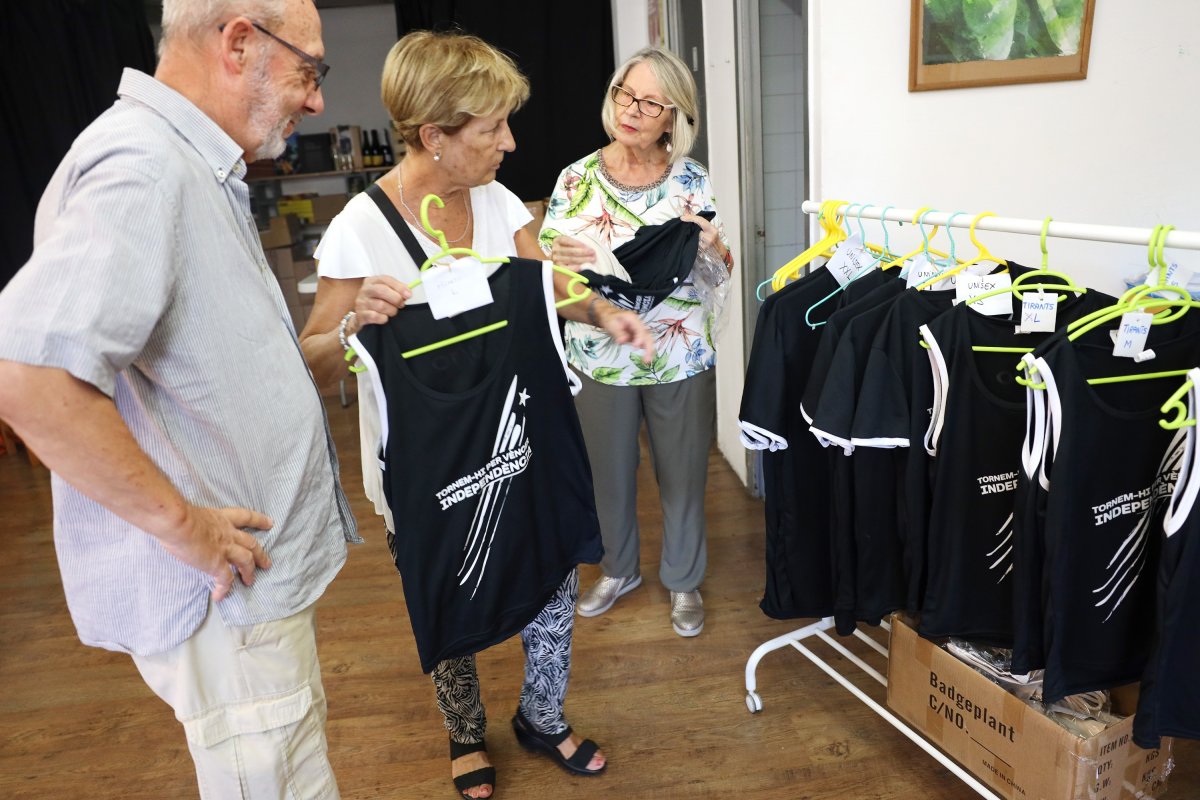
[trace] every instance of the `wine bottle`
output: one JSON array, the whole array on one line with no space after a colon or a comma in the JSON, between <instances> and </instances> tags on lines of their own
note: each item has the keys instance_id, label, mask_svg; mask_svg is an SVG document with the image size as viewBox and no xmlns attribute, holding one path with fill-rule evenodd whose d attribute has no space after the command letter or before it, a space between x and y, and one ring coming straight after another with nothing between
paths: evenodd
<instances>
[{"instance_id":1,"label":"wine bottle","mask_svg":"<svg viewBox=\"0 0 1200 800\"><path fill-rule=\"evenodd\" d=\"M394 154L385 128L382 138L382 147L383 165L389 167L394 164Z\"/></svg>"},{"instance_id":2,"label":"wine bottle","mask_svg":"<svg viewBox=\"0 0 1200 800\"><path fill-rule=\"evenodd\" d=\"M367 169L373 167L373 156L370 148L367 130L363 129L361 132L361 158L362 168Z\"/></svg>"},{"instance_id":3,"label":"wine bottle","mask_svg":"<svg viewBox=\"0 0 1200 800\"><path fill-rule=\"evenodd\" d=\"M374 157L374 166L381 167L384 165L384 157L382 148L379 141L377 130L373 129L370 131L372 152Z\"/></svg>"}]
</instances>

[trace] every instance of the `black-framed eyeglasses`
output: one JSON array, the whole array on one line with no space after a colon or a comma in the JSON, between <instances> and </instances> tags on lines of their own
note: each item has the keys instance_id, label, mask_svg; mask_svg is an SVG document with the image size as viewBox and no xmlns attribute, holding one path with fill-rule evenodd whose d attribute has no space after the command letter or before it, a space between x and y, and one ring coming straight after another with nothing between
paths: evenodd
<instances>
[{"instance_id":1,"label":"black-framed eyeglasses","mask_svg":"<svg viewBox=\"0 0 1200 800\"><path fill-rule=\"evenodd\" d=\"M268 36L301 58L314 72L312 79L318 89L323 82L330 69L330 65L319 59L309 54L287 41L276 35L257 22L251 20L251 24L254 28ZM221 24L217 30L223 31L225 25Z\"/></svg>"},{"instance_id":2,"label":"black-framed eyeglasses","mask_svg":"<svg viewBox=\"0 0 1200 800\"><path fill-rule=\"evenodd\" d=\"M657 118L667 109L675 109L675 105L662 103L648 99L636 97L619 85L612 85L611 90L611 95L614 102L623 107L629 107L636 102L641 113L652 118Z\"/></svg>"}]
</instances>

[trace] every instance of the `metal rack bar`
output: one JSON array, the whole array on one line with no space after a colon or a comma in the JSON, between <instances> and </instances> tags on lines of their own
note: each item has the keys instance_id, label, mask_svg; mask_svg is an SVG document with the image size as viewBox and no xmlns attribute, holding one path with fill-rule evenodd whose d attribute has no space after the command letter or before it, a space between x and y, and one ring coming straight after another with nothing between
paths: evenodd
<instances>
[{"instance_id":1,"label":"metal rack bar","mask_svg":"<svg viewBox=\"0 0 1200 800\"><path fill-rule=\"evenodd\" d=\"M1051 237L1147 246L1153 232L1153 228L1128 227L1052 221L1047 228L1047 236ZM988 216L979 221L976 229L1039 236L1042 230L1043 220ZM883 206L867 205L862 212L862 218L876 220L882 219L911 224L919 209L888 208L885 216ZM949 224L956 228L969 228L974 215L940 211L931 211L923 216L923 224L945 226ZM1163 242L1165 248L1200 250L1200 232L1171 230ZM805 200L801 209L808 214L819 214L821 201ZM839 214L853 207L852 217L858 217L859 203L838 206ZM955 220L950 223L951 215Z\"/></svg>"},{"instance_id":2,"label":"metal rack bar","mask_svg":"<svg viewBox=\"0 0 1200 800\"><path fill-rule=\"evenodd\" d=\"M819 637L886 687L887 682L885 677L827 634L834 626L833 618L825 618L818 622L763 643L752 654L746 666L747 705L752 714L762 710L762 703L756 691L756 669L763 656L772 651L791 646L938 762L986 800L1001 800L1000 796L995 793L856 686L823 659L803 644L804 640L814 637ZM860 631L855 631L858 637L870 643L886 657L886 650Z\"/></svg>"}]
</instances>

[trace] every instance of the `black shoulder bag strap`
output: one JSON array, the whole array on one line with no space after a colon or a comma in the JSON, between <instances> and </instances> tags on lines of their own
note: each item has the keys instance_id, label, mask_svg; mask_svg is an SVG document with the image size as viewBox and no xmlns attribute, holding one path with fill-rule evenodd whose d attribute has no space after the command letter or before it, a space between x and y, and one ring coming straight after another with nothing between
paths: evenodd
<instances>
[{"instance_id":1,"label":"black shoulder bag strap","mask_svg":"<svg viewBox=\"0 0 1200 800\"><path fill-rule=\"evenodd\" d=\"M403 218L378 183L373 183L367 188L366 192L376 204L391 225L413 260L418 269L427 257L408 224Z\"/></svg>"}]
</instances>

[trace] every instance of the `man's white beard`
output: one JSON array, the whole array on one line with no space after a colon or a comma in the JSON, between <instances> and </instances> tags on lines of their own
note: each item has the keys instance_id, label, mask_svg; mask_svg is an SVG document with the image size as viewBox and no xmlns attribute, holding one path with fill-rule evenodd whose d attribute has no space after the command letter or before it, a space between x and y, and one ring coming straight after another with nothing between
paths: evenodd
<instances>
[{"instance_id":1,"label":"man's white beard","mask_svg":"<svg viewBox=\"0 0 1200 800\"><path fill-rule=\"evenodd\" d=\"M261 142L253 154L254 160L273 159L281 155L286 150L286 141L283 134L289 122L298 121L300 115L284 116L277 120L272 121L271 111L278 113L279 101L268 70L268 59L263 52L252 74L252 86L253 90L249 109L251 133Z\"/></svg>"}]
</instances>

